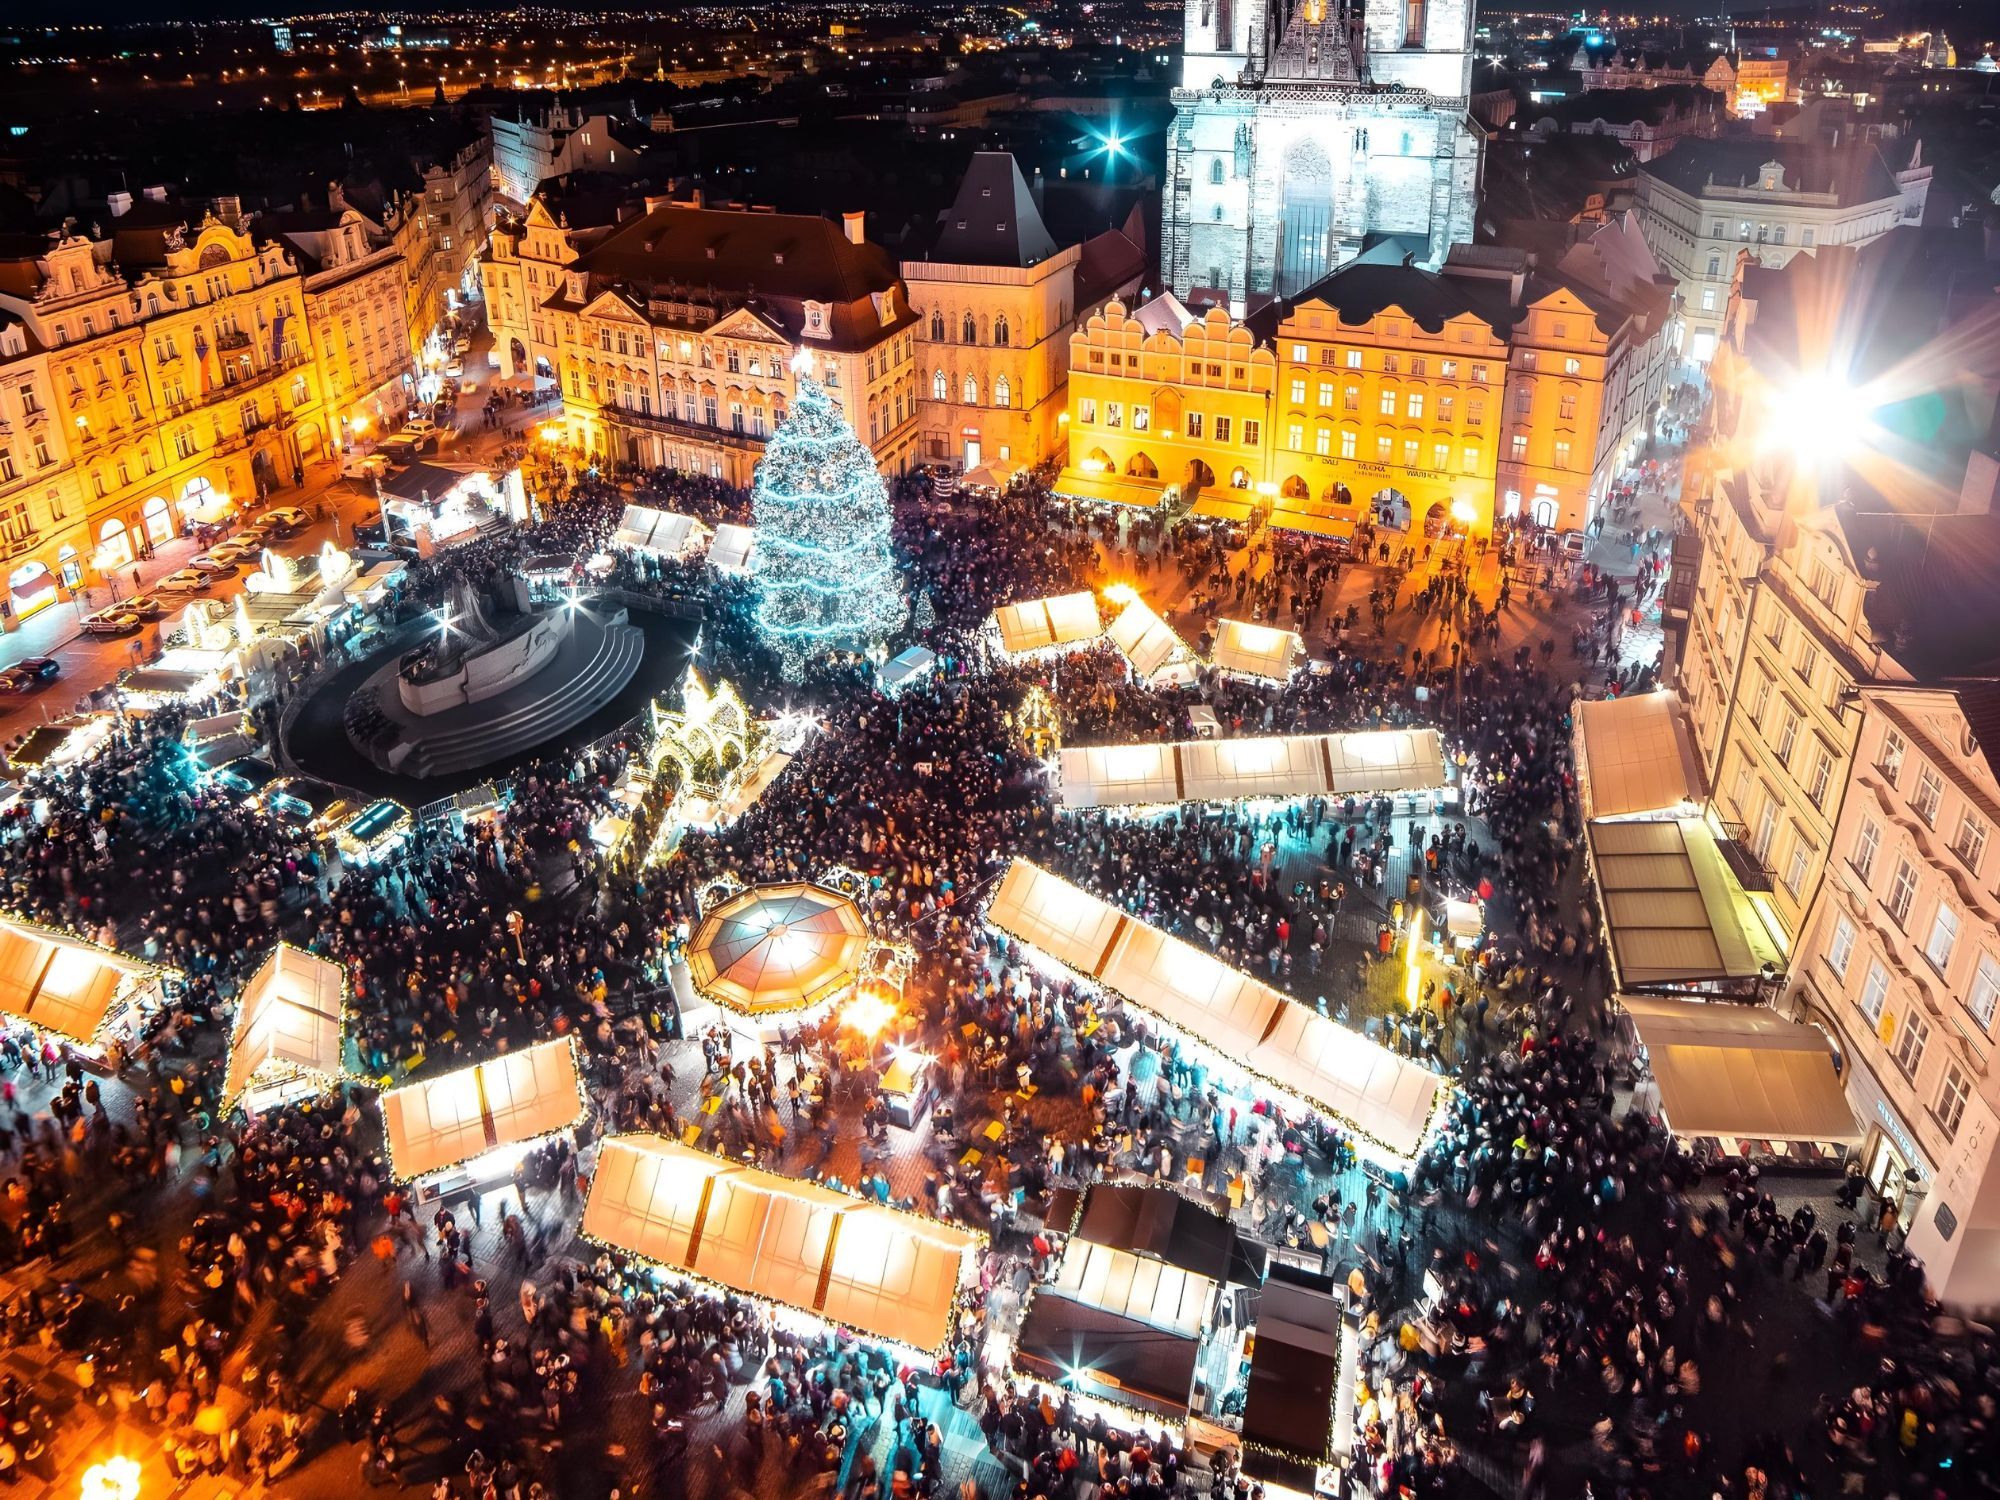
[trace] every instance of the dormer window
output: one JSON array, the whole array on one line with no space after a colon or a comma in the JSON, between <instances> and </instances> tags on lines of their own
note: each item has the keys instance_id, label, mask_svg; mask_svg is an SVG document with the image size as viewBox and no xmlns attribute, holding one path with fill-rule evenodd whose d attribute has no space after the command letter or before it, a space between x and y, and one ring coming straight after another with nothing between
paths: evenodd
<instances>
[{"instance_id":1,"label":"dormer window","mask_svg":"<svg viewBox=\"0 0 2000 1500\"><path fill-rule=\"evenodd\" d=\"M1427 0L1404 0L1404 21L1403 44L1404 48L1419 49L1424 47L1427 22Z\"/></svg>"}]
</instances>

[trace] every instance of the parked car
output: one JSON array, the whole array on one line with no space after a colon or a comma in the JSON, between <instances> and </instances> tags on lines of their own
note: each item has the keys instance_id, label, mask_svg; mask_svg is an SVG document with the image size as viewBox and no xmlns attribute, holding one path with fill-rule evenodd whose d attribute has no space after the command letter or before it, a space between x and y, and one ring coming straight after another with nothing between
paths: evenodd
<instances>
[{"instance_id":1,"label":"parked car","mask_svg":"<svg viewBox=\"0 0 2000 1500\"><path fill-rule=\"evenodd\" d=\"M189 560L189 568L213 577L226 577L235 574L239 569L236 561L219 557L211 552L198 554Z\"/></svg>"},{"instance_id":2,"label":"parked car","mask_svg":"<svg viewBox=\"0 0 2000 1500\"><path fill-rule=\"evenodd\" d=\"M432 417L420 412L411 416L406 422L399 436L418 438L434 435L438 429L438 425Z\"/></svg>"},{"instance_id":3,"label":"parked car","mask_svg":"<svg viewBox=\"0 0 2000 1500\"><path fill-rule=\"evenodd\" d=\"M253 536L244 536L226 540L209 549L208 555L220 561L238 564L254 559L262 549L262 543Z\"/></svg>"},{"instance_id":4,"label":"parked car","mask_svg":"<svg viewBox=\"0 0 2000 1500\"><path fill-rule=\"evenodd\" d=\"M133 596L124 601L117 607L130 612L143 621L151 621L161 619L167 611L167 604L150 595L141 594Z\"/></svg>"},{"instance_id":5,"label":"parked car","mask_svg":"<svg viewBox=\"0 0 2000 1500\"><path fill-rule=\"evenodd\" d=\"M454 353L461 356L470 352L472 348L472 340L469 336L460 335L453 340L452 346Z\"/></svg>"},{"instance_id":6,"label":"parked car","mask_svg":"<svg viewBox=\"0 0 2000 1500\"><path fill-rule=\"evenodd\" d=\"M143 618L127 604L117 604L96 612L85 618L82 628L86 633L104 635L119 635L132 633L142 629Z\"/></svg>"},{"instance_id":7,"label":"parked car","mask_svg":"<svg viewBox=\"0 0 2000 1500\"><path fill-rule=\"evenodd\" d=\"M30 657L0 672L0 693L14 694L28 691L55 680L61 673L60 661L52 657Z\"/></svg>"},{"instance_id":8,"label":"parked car","mask_svg":"<svg viewBox=\"0 0 2000 1500\"><path fill-rule=\"evenodd\" d=\"M155 592L165 594L188 594L206 591L214 581L211 575L193 567L178 570L154 584Z\"/></svg>"},{"instance_id":9,"label":"parked car","mask_svg":"<svg viewBox=\"0 0 2000 1500\"><path fill-rule=\"evenodd\" d=\"M296 507L282 507L266 512L258 518L259 524L266 527L274 526L288 533L303 530L311 524L311 517L304 511Z\"/></svg>"},{"instance_id":10,"label":"parked car","mask_svg":"<svg viewBox=\"0 0 2000 1500\"><path fill-rule=\"evenodd\" d=\"M1566 557L1573 560L1581 560L1588 550L1589 540L1585 533L1579 530L1572 530L1562 534L1559 543L1560 552Z\"/></svg>"},{"instance_id":11,"label":"parked car","mask_svg":"<svg viewBox=\"0 0 2000 1500\"><path fill-rule=\"evenodd\" d=\"M213 783L221 790L237 800L244 800L258 795L278 777L278 772L270 762L255 756L243 756L225 763L213 772Z\"/></svg>"},{"instance_id":12,"label":"parked car","mask_svg":"<svg viewBox=\"0 0 2000 1500\"><path fill-rule=\"evenodd\" d=\"M373 453L363 455L350 452L342 457L342 478L371 481L385 473L389 466L389 461L383 454Z\"/></svg>"},{"instance_id":13,"label":"parked car","mask_svg":"<svg viewBox=\"0 0 2000 1500\"><path fill-rule=\"evenodd\" d=\"M464 375L464 367L461 359L455 357L444 366L444 374L449 378L455 379Z\"/></svg>"}]
</instances>

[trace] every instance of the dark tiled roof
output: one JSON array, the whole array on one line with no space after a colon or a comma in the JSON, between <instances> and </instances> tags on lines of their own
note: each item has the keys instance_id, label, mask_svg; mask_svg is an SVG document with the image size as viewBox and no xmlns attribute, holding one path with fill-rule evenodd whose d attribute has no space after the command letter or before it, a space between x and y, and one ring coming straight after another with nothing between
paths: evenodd
<instances>
[{"instance_id":1,"label":"dark tiled roof","mask_svg":"<svg viewBox=\"0 0 2000 1500\"><path fill-rule=\"evenodd\" d=\"M1894 173L1878 148L1871 144L1832 150L1807 143L1773 139L1685 139L1664 155L1642 165L1640 171L1688 195L1699 197L1709 185L1736 188L1754 186L1765 163L1776 162L1784 167L1787 189L1834 193L1842 206L1893 198L1899 194Z\"/></svg>"},{"instance_id":2,"label":"dark tiled roof","mask_svg":"<svg viewBox=\"0 0 2000 1500\"><path fill-rule=\"evenodd\" d=\"M1118 230L1108 230L1084 242L1074 275L1075 306L1083 307L1113 293L1135 278L1143 278L1150 265L1143 249Z\"/></svg>"},{"instance_id":3,"label":"dark tiled roof","mask_svg":"<svg viewBox=\"0 0 2000 1500\"><path fill-rule=\"evenodd\" d=\"M1954 684L1954 691L1972 736L1985 755L1991 768L2000 773L2000 683L1991 680Z\"/></svg>"},{"instance_id":4,"label":"dark tiled roof","mask_svg":"<svg viewBox=\"0 0 2000 1500\"><path fill-rule=\"evenodd\" d=\"M943 217L941 232L929 259L949 264L1026 268L1049 258L1057 248L1044 223L1026 181L1011 153L980 151L973 156L954 201Z\"/></svg>"},{"instance_id":5,"label":"dark tiled roof","mask_svg":"<svg viewBox=\"0 0 2000 1500\"><path fill-rule=\"evenodd\" d=\"M1613 125L1642 121L1653 124L1663 123L1669 116L1716 112L1720 96L1700 85L1688 84L1646 89L1593 89L1551 104L1545 115L1565 124L1584 123L1600 120Z\"/></svg>"},{"instance_id":6,"label":"dark tiled roof","mask_svg":"<svg viewBox=\"0 0 2000 1500\"><path fill-rule=\"evenodd\" d=\"M1279 323L1299 304L1316 300L1332 306L1346 325L1363 325L1392 305L1401 309L1427 332L1438 333L1451 318L1469 314L1482 320L1502 339L1520 315L1509 303L1507 282L1447 276L1402 264L1380 264L1358 259L1287 300L1272 302L1246 321L1260 341L1274 337Z\"/></svg>"},{"instance_id":7,"label":"dark tiled roof","mask_svg":"<svg viewBox=\"0 0 2000 1500\"><path fill-rule=\"evenodd\" d=\"M1865 602L1865 618L1896 660L1919 681L2000 674L2000 513L1912 515L1859 509L1843 503L1834 512L1864 577L1876 582Z\"/></svg>"}]
</instances>

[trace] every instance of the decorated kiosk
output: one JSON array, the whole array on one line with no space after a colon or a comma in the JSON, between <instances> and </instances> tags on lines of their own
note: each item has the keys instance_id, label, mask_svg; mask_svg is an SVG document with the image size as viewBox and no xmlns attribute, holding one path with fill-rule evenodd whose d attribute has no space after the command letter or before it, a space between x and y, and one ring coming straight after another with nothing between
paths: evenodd
<instances>
[{"instance_id":1,"label":"decorated kiosk","mask_svg":"<svg viewBox=\"0 0 2000 1500\"><path fill-rule=\"evenodd\" d=\"M468 1190L476 1191L509 1180L514 1164L542 1139L573 1128L585 1115L586 1103L577 1066L574 1041L566 1036L386 1092L381 1099L392 1169L397 1178L416 1184L423 1200Z\"/></svg>"},{"instance_id":2,"label":"decorated kiosk","mask_svg":"<svg viewBox=\"0 0 2000 1500\"><path fill-rule=\"evenodd\" d=\"M248 1115L318 1093L336 1083L343 1074L342 1054L346 985L340 965L282 942L271 952L248 981L238 999L222 1098L223 1111L240 1105Z\"/></svg>"}]
</instances>

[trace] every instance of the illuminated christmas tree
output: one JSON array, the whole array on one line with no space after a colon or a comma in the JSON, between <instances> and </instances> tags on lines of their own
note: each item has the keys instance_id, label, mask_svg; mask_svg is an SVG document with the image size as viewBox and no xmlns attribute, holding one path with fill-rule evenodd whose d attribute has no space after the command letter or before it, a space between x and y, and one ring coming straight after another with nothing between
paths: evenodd
<instances>
[{"instance_id":1,"label":"illuminated christmas tree","mask_svg":"<svg viewBox=\"0 0 2000 1500\"><path fill-rule=\"evenodd\" d=\"M816 381L801 373L790 410L769 439L752 486L757 548L752 569L758 595L757 624L780 657L787 677L796 681L807 661L836 650L865 651L887 640L905 621L903 583L892 556L889 499L871 454L846 422L835 399Z\"/></svg>"}]
</instances>

